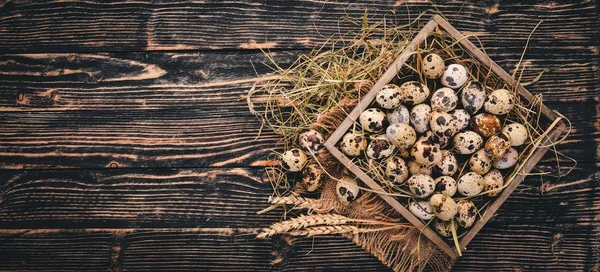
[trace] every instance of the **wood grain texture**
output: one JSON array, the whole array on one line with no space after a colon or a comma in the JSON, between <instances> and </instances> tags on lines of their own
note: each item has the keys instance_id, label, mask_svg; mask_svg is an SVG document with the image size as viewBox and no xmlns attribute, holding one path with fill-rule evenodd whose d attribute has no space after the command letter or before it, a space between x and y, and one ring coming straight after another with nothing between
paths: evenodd
<instances>
[{"instance_id":1,"label":"wood grain texture","mask_svg":"<svg viewBox=\"0 0 600 272\"><path fill-rule=\"evenodd\" d=\"M0 230L0 252L4 258L0 265L0 270L40 270L49 271L100 270L124 271L135 270L153 271L176 270L229 271L382 271L386 270L376 259L344 238L336 236L325 236L314 239L306 238L276 237L271 240L255 240L256 229L240 228L139 228L135 229L48 229L42 230L22 229ZM598 268L595 258L599 257L598 248L600 244L598 227L584 224L502 224L490 223L472 243L464 257L460 259L454 267L456 271L498 271L515 270L592 271Z\"/></svg>"},{"instance_id":2,"label":"wood grain texture","mask_svg":"<svg viewBox=\"0 0 600 272\"><path fill-rule=\"evenodd\" d=\"M263 170L258 168L186 168L182 169L125 169L103 170L5 170L0 173L0 228L26 228L33 225L55 228L66 228L71 227L90 228L175 227L265 227L281 219L282 209L259 216L257 212L268 206L267 200L272 192L271 184L262 181ZM516 223L534 223L541 222L589 224L600 221L600 178L597 164L581 164L565 181L551 178L528 177L503 206L492 221ZM540 170L551 171L552 164L541 164Z\"/></svg>"},{"instance_id":3,"label":"wood grain texture","mask_svg":"<svg viewBox=\"0 0 600 272\"><path fill-rule=\"evenodd\" d=\"M261 53L167 53L152 53L74 54L37 54L0 56L0 83L3 87L0 97L0 125L4 128L0 133L0 166L7 168L52 168L165 167L247 166L264 164L266 156L278 138L266 129L258 139L260 123L249 113L244 95L259 78L268 77L267 58ZM578 67L574 70L550 72L530 88L534 93L543 93L549 107L565 114L576 125L572 137L560 147L564 152L582 162L596 161L598 131L596 122L589 116L598 116L598 107L595 101L585 98L597 92L595 72ZM307 51L273 52L273 57L284 66L294 61L298 55ZM585 87L563 99L564 85L571 86L572 81L566 78L578 78ZM559 78L554 75L566 73L571 77ZM526 77L536 77L533 69ZM554 85L551 90L542 85ZM534 67L543 67L543 62Z\"/></svg>"},{"instance_id":4,"label":"wood grain texture","mask_svg":"<svg viewBox=\"0 0 600 272\"><path fill-rule=\"evenodd\" d=\"M476 3L450 2L433 5L423 1L333 1L275 1L253 2L219 1L202 2L158 1L121 1L108 3L96 2L35 1L14 0L3 3L0 8L3 15L0 25L3 34L0 39L0 50L11 52L35 51L52 52L105 51L125 50L130 51L220 49L291 48L305 48L319 45L330 37L353 29L354 25L343 18L358 19L368 9L373 20L380 20L385 16L406 24L423 10L437 8L460 30L480 33L484 41L497 38L498 33L513 33L503 38L503 43L514 46L514 41L523 41L539 20L546 20L535 39L547 46L563 45L584 47L594 45L589 42L598 37L596 5L594 1L567 1L560 3L545 1L533 5L510 1L499 3L495 1L480 1Z\"/></svg>"}]
</instances>

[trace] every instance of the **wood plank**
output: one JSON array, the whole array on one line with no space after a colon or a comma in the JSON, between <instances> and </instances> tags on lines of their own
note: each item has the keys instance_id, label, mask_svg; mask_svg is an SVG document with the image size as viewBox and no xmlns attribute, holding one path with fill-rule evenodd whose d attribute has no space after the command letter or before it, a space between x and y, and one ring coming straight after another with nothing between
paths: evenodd
<instances>
[{"instance_id":1,"label":"wood plank","mask_svg":"<svg viewBox=\"0 0 600 272\"><path fill-rule=\"evenodd\" d=\"M272 1L256 2L233 2L229 1L207 2L186 2L122 1L109 3L52 1L34 2L22 0L12 0L0 4L0 10L3 15L0 21L0 52L49 52L170 50L282 48L306 48L321 44L329 37L352 29L353 25L343 18L360 18L367 8L373 20L380 20L385 16L390 20L398 20L400 24L407 23L423 10L436 8L443 12L459 30L480 33L485 42L490 38L504 37L504 43L514 46L516 42L523 42L533 27L543 18L544 22L535 38L544 46L572 45L594 46L593 41L598 39L596 1L571 1L560 3L542 2L534 4L524 4L511 1L482 1L477 3L449 2L434 5L423 1L346 1L326 2L305 0L289 2Z\"/></svg>"},{"instance_id":2,"label":"wood plank","mask_svg":"<svg viewBox=\"0 0 600 272\"><path fill-rule=\"evenodd\" d=\"M267 200L273 191L271 185L262 180L263 170L258 168L179 168L173 169L46 170L4 170L0 172L0 228L27 228L31 226L43 226L47 228L108 228L155 227L265 227L281 219L282 209L258 216L257 212L268 206ZM600 164L581 164L568 176L560 180L553 178L527 177L490 222L515 223L549 222L558 223L588 223L600 221ZM547 163L540 165L541 171L550 171L553 165Z\"/></svg>"},{"instance_id":3,"label":"wood plank","mask_svg":"<svg viewBox=\"0 0 600 272\"><path fill-rule=\"evenodd\" d=\"M209 100L208 95L218 93L218 97L212 97L212 102L229 102L231 107L248 89L242 89L273 71L264 64L271 64L262 52L227 51L227 52L190 53L183 52L175 53L160 52L146 53L43 54L0 55L0 111L50 110L139 109L149 109L171 107L194 107L200 102ZM526 69L521 82L529 82L536 78L545 68L552 69L544 74L537 83L527 87L531 92L543 95L546 102L594 102L600 90L596 80L600 75L599 64L589 58L596 53L591 49L573 49L557 50L553 48L534 49L529 50L524 60ZM309 53L307 50L271 52L270 56L282 67L289 67L299 55ZM500 52L490 55L505 69L510 70L518 63L520 55ZM573 67L572 63L583 63Z\"/></svg>"},{"instance_id":4,"label":"wood plank","mask_svg":"<svg viewBox=\"0 0 600 272\"><path fill-rule=\"evenodd\" d=\"M167 167L236 167L259 166L268 164L267 157L280 138L266 128L258 138L260 123L246 109L245 102L235 98L234 91L225 93L232 99L223 99L222 103L211 99L211 91L207 90L203 102L200 98L196 106L179 108L175 106L160 109L138 110L96 110L27 111L5 112L0 115L0 168L48 168ZM575 127L572 136L559 146L559 150L581 162L594 162L598 160L597 150L599 133L594 117L599 118L598 105L589 103L579 104L550 104L551 108L557 109L571 119ZM220 96L212 92L212 98Z\"/></svg>"},{"instance_id":5,"label":"wood plank","mask_svg":"<svg viewBox=\"0 0 600 272\"><path fill-rule=\"evenodd\" d=\"M0 270L41 270L45 271L102 270L124 271L141 269L147 271L184 270L235 271L263 271L267 270L282 271L388 271L373 257L344 238L336 236L327 236L315 238L275 238L271 240L254 240L256 229L240 228L151 228L127 229L56 229L36 230L26 229L0 230L0 252L4 258L0 265ZM474 241L454 267L456 271L542 270L579 271L592 271L598 267L600 230L597 226L585 224L496 224L490 223Z\"/></svg>"}]
</instances>

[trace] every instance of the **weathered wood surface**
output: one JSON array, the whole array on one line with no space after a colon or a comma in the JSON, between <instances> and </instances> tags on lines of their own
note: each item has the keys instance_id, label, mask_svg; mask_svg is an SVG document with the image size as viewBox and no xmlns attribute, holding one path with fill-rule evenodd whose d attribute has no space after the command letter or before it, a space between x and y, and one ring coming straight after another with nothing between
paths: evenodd
<instances>
[{"instance_id":1,"label":"weathered wood surface","mask_svg":"<svg viewBox=\"0 0 600 272\"><path fill-rule=\"evenodd\" d=\"M257 217L272 189L261 177L267 154L278 138L267 130L255 140L260 125L247 109L243 97L258 77L268 76L269 69L260 64L267 60L257 48L267 49L284 66L331 36L354 30L354 25L339 19L345 16L358 19L367 7L374 20L385 17L405 23L433 5L419 1L281 1L245 2L124 1L105 3L90 1L44 1L0 0L0 168L0 270L103 270L322 271L386 271L376 259L341 237L254 240L256 230L280 219L276 211ZM517 63L530 32L540 20L544 20L533 35L523 63L527 66L521 82L532 81L544 68L552 69L528 90L543 94L548 106L566 115L575 124L572 136L557 148L580 162L573 174L563 179L528 177L475 239L455 267L456 271L508 270L600 271L599 97L600 83L598 2L592 1L542 1L531 5L509 1L482 1L475 3L452 1L435 5L460 30L478 35L493 59L510 71ZM538 167L543 171L556 171L550 155Z\"/></svg>"}]
</instances>

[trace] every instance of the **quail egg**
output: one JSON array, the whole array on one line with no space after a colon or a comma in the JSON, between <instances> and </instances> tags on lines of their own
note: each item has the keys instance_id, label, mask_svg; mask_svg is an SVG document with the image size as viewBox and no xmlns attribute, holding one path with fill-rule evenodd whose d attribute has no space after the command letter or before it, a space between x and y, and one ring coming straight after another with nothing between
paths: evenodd
<instances>
[{"instance_id":1,"label":"quail egg","mask_svg":"<svg viewBox=\"0 0 600 272\"><path fill-rule=\"evenodd\" d=\"M323 146L324 140L322 134L317 131L313 129L311 129L304 132L299 135L299 140L301 147L307 151L308 152L317 153L319 149Z\"/></svg>"},{"instance_id":2,"label":"quail egg","mask_svg":"<svg viewBox=\"0 0 600 272\"><path fill-rule=\"evenodd\" d=\"M433 170L443 175L450 176L454 175L454 174L458 169L458 165L456 157L449 151L447 150L442 150L442 160L437 164L433 167Z\"/></svg>"},{"instance_id":3,"label":"quail egg","mask_svg":"<svg viewBox=\"0 0 600 272\"><path fill-rule=\"evenodd\" d=\"M420 83L416 81L409 81L404 83L400 86L403 98L405 104L410 106L422 103L426 101L430 93L430 92L427 86Z\"/></svg>"},{"instance_id":4,"label":"quail egg","mask_svg":"<svg viewBox=\"0 0 600 272\"><path fill-rule=\"evenodd\" d=\"M448 221L452 219L456 214L457 210L456 209L456 204L454 200L449 196L442 194L433 194L430 199L430 206L433 211L435 216L439 219L444 221Z\"/></svg>"},{"instance_id":5,"label":"quail egg","mask_svg":"<svg viewBox=\"0 0 600 272\"><path fill-rule=\"evenodd\" d=\"M415 143L411 149L411 154L416 162L428 166L432 166L440 162L442 158L442 154L441 149L438 144L434 144L426 140L420 140Z\"/></svg>"},{"instance_id":6,"label":"quail egg","mask_svg":"<svg viewBox=\"0 0 600 272\"><path fill-rule=\"evenodd\" d=\"M497 115L503 115L509 113L515 105L515 100L512 93L505 89L498 89L489 94L484 104L484 108L486 112Z\"/></svg>"},{"instance_id":7,"label":"quail egg","mask_svg":"<svg viewBox=\"0 0 600 272\"><path fill-rule=\"evenodd\" d=\"M475 132L471 131L465 131L456 134L453 139L454 148L458 153L463 154L471 154L480 149L483 143L483 140L481 136Z\"/></svg>"},{"instance_id":8,"label":"quail egg","mask_svg":"<svg viewBox=\"0 0 600 272\"><path fill-rule=\"evenodd\" d=\"M345 175L342 179L337 182L336 187L336 192L339 199L343 203L347 204L351 202L356 199L360 191L356 180Z\"/></svg>"},{"instance_id":9,"label":"quail egg","mask_svg":"<svg viewBox=\"0 0 600 272\"><path fill-rule=\"evenodd\" d=\"M462 109L457 109L451 112L452 119L452 123L454 127L454 131L458 132L463 130L464 129L469 125L470 117L470 116L466 110Z\"/></svg>"},{"instance_id":10,"label":"quail egg","mask_svg":"<svg viewBox=\"0 0 600 272\"><path fill-rule=\"evenodd\" d=\"M379 109L375 108L369 108L360 114L359 121L363 129L368 132L378 132L382 131L387 124L386 116L384 112Z\"/></svg>"},{"instance_id":11,"label":"quail egg","mask_svg":"<svg viewBox=\"0 0 600 272\"><path fill-rule=\"evenodd\" d=\"M484 175L485 174L490 170L492 165L492 161L487 155L485 149L481 149L479 150L473 154L469 160L469 166L471 171L476 173L480 175Z\"/></svg>"},{"instance_id":12,"label":"quail egg","mask_svg":"<svg viewBox=\"0 0 600 272\"><path fill-rule=\"evenodd\" d=\"M457 183L457 188L459 193L465 196L474 196L480 193L483 189L483 176L473 172L469 172L460 177Z\"/></svg>"},{"instance_id":13,"label":"quail egg","mask_svg":"<svg viewBox=\"0 0 600 272\"><path fill-rule=\"evenodd\" d=\"M446 221L438 220L436 220L433 226L436 232L443 237L448 237L452 236L452 231L450 222Z\"/></svg>"},{"instance_id":14,"label":"quail egg","mask_svg":"<svg viewBox=\"0 0 600 272\"><path fill-rule=\"evenodd\" d=\"M281 156L282 167L287 170L291 172L297 172L302 170L307 163L308 159L305 153L299 149L296 148L285 151Z\"/></svg>"},{"instance_id":15,"label":"quail egg","mask_svg":"<svg viewBox=\"0 0 600 272\"><path fill-rule=\"evenodd\" d=\"M394 84L387 84L378 92L375 98L376 102L384 109L393 109L398 107L402 101L401 93L400 91L400 87Z\"/></svg>"},{"instance_id":16,"label":"quail egg","mask_svg":"<svg viewBox=\"0 0 600 272\"><path fill-rule=\"evenodd\" d=\"M410 158L410 148L406 149L398 149L396 154L402 158L406 159Z\"/></svg>"},{"instance_id":17,"label":"quail egg","mask_svg":"<svg viewBox=\"0 0 600 272\"><path fill-rule=\"evenodd\" d=\"M509 149L503 157L499 160L494 161L493 164L495 168L500 169L507 169L514 166L517 163L519 155L517 150L513 147L510 147Z\"/></svg>"},{"instance_id":18,"label":"quail egg","mask_svg":"<svg viewBox=\"0 0 600 272\"><path fill-rule=\"evenodd\" d=\"M465 67L459 64L450 64L446 69L443 74L441 78L441 83L445 86L453 89L457 89L465 84L469 77L467 71Z\"/></svg>"},{"instance_id":19,"label":"quail egg","mask_svg":"<svg viewBox=\"0 0 600 272\"><path fill-rule=\"evenodd\" d=\"M440 176L434 180L436 185L434 191L437 193L443 194L451 197L456 193L457 189L457 184L454 178L453 178L449 176Z\"/></svg>"},{"instance_id":20,"label":"quail egg","mask_svg":"<svg viewBox=\"0 0 600 272\"><path fill-rule=\"evenodd\" d=\"M487 154L489 158L495 161L503 158L508 151L511 146L511 142L510 138L507 134L501 133L496 135L491 136L486 142L484 147Z\"/></svg>"},{"instance_id":21,"label":"quail egg","mask_svg":"<svg viewBox=\"0 0 600 272\"><path fill-rule=\"evenodd\" d=\"M461 102L464 108L469 114L473 114L479 111L482 107L485 101L486 93L483 87L480 82L476 81L470 81L463 87L461 95Z\"/></svg>"},{"instance_id":22,"label":"quail egg","mask_svg":"<svg viewBox=\"0 0 600 272\"><path fill-rule=\"evenodd\" d=\"M452 115L446 112L441 112L435 111L431 113L430 122L430 127L432 132L437 135L442 136L451 137L456 133L455 128L453 121Z\"/></svg>"},{"instance_id":23,"label":"quail egg","mask_svg":"<svg viewBox=\"0 0 600 272\"><path fill-rule=\"evenodd\" d=\"M325 176L321 167L317 164L309 164L305 169L303 174L302 185L307 192L313 192L320 188L323 183Z\"/></svg>"},{"instance_id":24,"label":"quail egg","mask_svg":"<svg viewBox=\"0 0 600 272\"><path fill-rule=\"evenodd\" d=\"M386 138L395 146L400 149L406 149L412 146L416 140L416 133L414 129L410 125L403 123L397 123L387 127L386 132Z\"/></svg>"},{"instance_id":25,"label":"quail egg","mask_svg":"<svg viewBox=\"0 0 600 272\"><path fill-rule=\"evenodd\" d=\"M409 161L408 164L409 171L411 175L415 175L420 174L431 176L432 172L432 171L428 166L420 164L414 161Z\"/></svg>"},{"instance_id":26,"label":"quail egg","mask_svg":"<svg viewBox=\"0 0 600 272\"><path fill-rule=\"evenodd\" d=\"M409 203L408 209L412 214L421 219L425 221L432 219L434 216L429 201L413 201Z\"/></svg>"},{"instance_id":27,"label":"quail egg","mask_svg":"<svg viewBox=\"0 0 600 272\"><path fill-rule=\"evenodd\" d=\"M445 148L449 143L450 139L450 137L443 135L437 135L435 134L431 131L426 131L424 135L423 135L418 139L425 139L433 143L438 144L441 148Z\"/></svg>"},{"instance_id":28,"label":"quail egg","mask_svg":"<svg viewBox=\"0 0 600 272\"><path fill-rule=\"evenodd\" d=\"M474 223L476 219L477 213L477 209L472 201L463 199L457 202L456 207L457 205L457 213L455 219L459 226L464 227L462 228L467 228L471 227Z\"/></svg>"},{"instance_id":29,"label":"quail egg","mask_svg":"<svg viewBox=\"0 0 600 272\"><path fill-rule=\"evenodd\" d=\"M431 107L426 104L418 104L413 107L410 112L410 122L418 133L425 133L429 129L429 125L431 112Z\"/></svg>"},{"instance_id":30,"label":"quail egg","mask_svg":"<svg viewBox=\"0 0 600 272\"><path fill-rule=\"evenodd\" d=\"M482 136L487 138L500 132L501 126L499 118L495 115L486 113L481 113L483 114L479 114L472 118L470 122L473 129Z\"/></svg>"},{"instance_id":31,"label":"quail egg","mask_svg":"<svg viewBox=\"0 0 600 272\"><path fill-rule=\"evenodd\" d=\"M394 151L394 146L386 139L385 135L380 135L369 143L366 150L366 153L369 158L376 160L378 160L389 157Z\"/></svg>"},{"instance_id":32,"label":"quail egg","mask_svg":"<svg viewBox=\"0 0 600 272\"><path fill-rule=\"evenodd\" d=\"M405 182L409 175L409 170L407 165L405 161L401 158L397 156L392 156L394 157L389 157L386 161L386 168L385 173L387 178L394 183L399 185Z\"/></svg>"},{"instance_id":33,"label":"quail egg","mask_svg":"<svg viewBox=\"0 0 600 272\"><path fill-rule=\"evenodd\" d=\"M528 132L525 126L519 123L512 123L507 125L502 129L502 133L509 135L511 140L511 145L514 146L520 146L524 144L527 140L528 138Z\"/></svg>"},{"instance_id":34,"label":"quail egg","mask_svg":"<svg viewBox=\"0 0 600 272\"><path fill-rule=\"evenodd\" d=\"M501 191L501 189L500 189L503 185L504 181L503 177L500 171L496 169L494 169L490 171L484 176L484 191L488 192L488 196L497 196Z\"/></svg>"},{"instance_id":35,"label":"quail egg","mask_svg":"<svg viewBox=\"0 0 600 272\"><path fill-rule=\"evenodd\" d=\"M352 156L359 156L367 147L367 139L365 135L351 132L344 135L340 144L340 148L345 155Z\"/></svg>"},{"instance_id":36,"label":"quail egg","mask_svg":"<svg viewBox=\"0 0 600 272\"><path fill-rule=\"evenodd\" d=\"M387 119L389 124L404 123L409 124L410 120L410 114L408 110L404 105L400 105L399 107L390 112L386 113Z\"/></svg>"},{"instance_id":37,"label":"quail egg","mask_svg":"<svg viewBox=\"0 0 600 272\"><path fill-rule=\"evenodd\" d=\"M441 111L448 112L454 109L457 105L458 98L455 93L454 89L444 87L435 91L432 95L430 102L432 110L437 111Z\"/></svg>"},{"instance_id":38,"label":"quail egg","mask_svg":"<svg viewBox=\"0 0 600 272\"><path fill-rule=\"evenodd\" d=\"M432 177L427 175L418 174L410 177L407 182L409 189L413 194L417 198L425 198L429 196L433 193L435 185Z\"/></svg>"},{"instance_id":39,"label":"quail egg","mask_svg":"<svg viewBox=\"0 0 600 272\"><path fill-rule=\"evenodd\" d=\"M431 53L424 57L422 61L422 70L426 77L430 79L436 79L440 77L444 72L445 65L444 62L443 58L441 57L437 54Z\"/></svg>"}]
</instances>

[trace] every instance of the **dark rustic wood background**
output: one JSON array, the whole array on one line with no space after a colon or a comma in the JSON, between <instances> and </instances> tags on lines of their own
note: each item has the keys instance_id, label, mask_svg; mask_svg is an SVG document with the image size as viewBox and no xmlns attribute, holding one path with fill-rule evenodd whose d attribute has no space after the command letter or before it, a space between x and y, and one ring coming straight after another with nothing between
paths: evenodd
<instances>
[{"instance_id":1,"label":"dark rustic wood background","mask_svg":"<svg viewBox=\"0 0 600 272\"><path fill-rule=\"evenodd\" d=\"M99 270L324 271L386 271L375 258L341 237L253 239L257 229L280 219L277 211L257 217L272 189L263 179L261 167L278 137L268 131L255 140L260 124L248 111L243 97L257 77L267 75L266 58L258 49L269 49L276 61L288 66L297 56L324 42L329 36L355 28L339 18L359 18L367 7L374 21L384 16L405 23L433 5L424 1L138 1L50 1L0 0L0 201L0 270ZM455 267L456 271L508 270L517 271L600 271L599 93L600 89L599 49L600 31L598 2L588 1L537 1L530 3L511 1L443 2L435 5L459 30L477 34L494 60L509 71L516 65L531 29L542 19L525 57L526 70L522 82L530 81L545 69L551 69L528 90L542 94L548 106L567 116L574 124L572 136L557 149L580 162L572 174L565 178L529 177L470 245ZM548 155L539 166L540 171L556 172L556 158Z\"/></svg>"}]
</instances>

